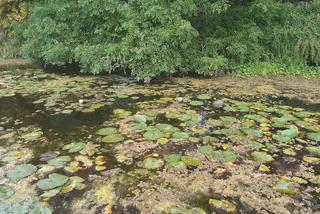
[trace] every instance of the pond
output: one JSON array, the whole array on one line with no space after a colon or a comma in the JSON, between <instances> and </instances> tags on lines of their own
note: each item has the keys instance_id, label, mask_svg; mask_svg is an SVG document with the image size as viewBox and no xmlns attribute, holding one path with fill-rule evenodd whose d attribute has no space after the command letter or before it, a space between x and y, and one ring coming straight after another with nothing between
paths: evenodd
<instances>
[{"instance_id":1,"label":"pond","mask_svg":"<svg viewBox=\"0 0 320 214\"><path fill-rule=\"evenodd\" d=\"M115 76L77 76L47 73L41 70L24 70L20 71L5 71L0 73L0 213L38 213L95 213L99 214L171 213L176 214L229 213L312 213L320 211L320 105L310 101L318 94L320 85L311 86L310 93L304 93L309 87L299 87L278 81L278 88L270 83L261 83L257 86L252 86L244 80L225 80L165 79L149 85L140 84L131 78Z\"/></svg>"}]
</instances>

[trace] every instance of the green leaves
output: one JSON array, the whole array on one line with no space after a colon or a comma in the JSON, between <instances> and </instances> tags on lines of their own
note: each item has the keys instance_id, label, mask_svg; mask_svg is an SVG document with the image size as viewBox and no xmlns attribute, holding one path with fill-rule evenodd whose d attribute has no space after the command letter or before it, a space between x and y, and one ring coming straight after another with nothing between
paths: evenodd
<instances>
[{"instance_id":1,"label":"green leaves","mask_svg":"<svg viewBox=\"0 0 320 214\"><path fill-rule=\"evenodd\" d=\"M54 188L59 187L65 184L66 184L69 179L68 177L57 173L52 173L54 174L50 174L47 179L43 179L37 182L37 187L43 190L47 190L54 189Z\"/></svg>"},{"instance_id":2,"label":"green leaves","mask_svg":"<svg viewBox=\"0 0 320 214\"><path fill-rule=\"evenodd\" d=\"M29 164L21 164L23 165L19 165L14 169L8 172L7 175L11 180L17 181L21 179L29 176L37 171L37 167L33 165Z\"/></svg>"},{"instance_id":3,"label":"green leaves","mask_svg":"<svg viewBox=\"0 0 320 214\"><path fill-rule=\"evenodd\" d=\"M143 167L147 169L157 169L163 166L164 165L164 161L160 159L154 158L146 158L143 163Z\"/></svg>"}]
</instances>

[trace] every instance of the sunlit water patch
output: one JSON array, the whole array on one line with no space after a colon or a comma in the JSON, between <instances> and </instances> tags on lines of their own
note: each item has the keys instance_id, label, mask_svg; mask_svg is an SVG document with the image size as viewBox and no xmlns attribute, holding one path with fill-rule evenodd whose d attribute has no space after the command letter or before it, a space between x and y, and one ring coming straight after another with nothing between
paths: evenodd
<instances>
[{"instance_id":1,"label":"sunlit water patch","mask_svg":"<svg viewBox=\"0 0 320 214\"><path fill-rule=\"evenodd\" d=\"M1 72L0 90L0 213L198 213L289 213L297 210L301 213L312 213L319 210L320 160L320 110L318 105L309 105L300 101L268 97L261 98L243 97L234 98L223 96L216 90L203 89L187 84L182 85L164 81L149 85L142 85L131 79L120 77L93 77L60 75L39 70L27 70L23 72Z\"/></svg>"}]
</instances>

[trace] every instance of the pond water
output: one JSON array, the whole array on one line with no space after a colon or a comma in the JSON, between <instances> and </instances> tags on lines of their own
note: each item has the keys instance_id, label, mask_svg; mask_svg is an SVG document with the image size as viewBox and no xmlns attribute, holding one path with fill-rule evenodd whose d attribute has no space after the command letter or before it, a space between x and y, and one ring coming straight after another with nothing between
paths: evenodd
<instances>
[{"instance_id":1,"label":"pond water","mask_svg":"<svg viewBox=\"0 0 320 214\"><path fill-rule=\"evenodd\" d=\"M0 72L0 213L80 213L110 214L115 213L171 213L175 214L228 213L314 213L320 211L320 104L307 104L299 99L291 99L268 95L262 96L236 96L226 93L205 83L201 86L190 83L165 80L149 85L141 85L133 79L115 76L71 76L45 72L41 70L25 70Z\"/></svg>"}]
</instances>

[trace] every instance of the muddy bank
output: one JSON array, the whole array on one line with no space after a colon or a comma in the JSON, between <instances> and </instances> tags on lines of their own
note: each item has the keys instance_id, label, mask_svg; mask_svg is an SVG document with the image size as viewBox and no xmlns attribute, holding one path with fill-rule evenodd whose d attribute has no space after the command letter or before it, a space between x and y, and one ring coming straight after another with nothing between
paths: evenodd
<instances>
[{"instance_id":1,"label":"muddy bank","mask_svg":"<svg viewBox=\"0 0 320 214\"><path fill-rule=\"evenodd\" d=\"M0 71L12 70L19 69L32 69L41 68L41 64L33 60L25 59L0 59Z\"/></svg>"}]
</instances>

